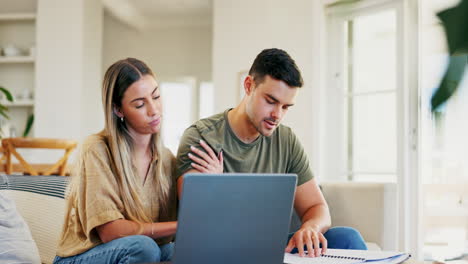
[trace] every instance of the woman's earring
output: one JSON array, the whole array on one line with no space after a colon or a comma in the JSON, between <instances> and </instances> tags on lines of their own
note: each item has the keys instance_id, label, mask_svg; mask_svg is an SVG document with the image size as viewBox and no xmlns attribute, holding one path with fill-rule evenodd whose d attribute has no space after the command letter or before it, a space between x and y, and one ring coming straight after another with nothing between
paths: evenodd
<instances>
[{"instance_id":1,"label":"woman's earring","mask_svg":"<svg viewBox=\"0 0 468 264\"><path fill-rule=\"evenodd\" d=\"M123 123L124 121L124 117L120 117L121 122Z\"/></svg>"}]
</instances>

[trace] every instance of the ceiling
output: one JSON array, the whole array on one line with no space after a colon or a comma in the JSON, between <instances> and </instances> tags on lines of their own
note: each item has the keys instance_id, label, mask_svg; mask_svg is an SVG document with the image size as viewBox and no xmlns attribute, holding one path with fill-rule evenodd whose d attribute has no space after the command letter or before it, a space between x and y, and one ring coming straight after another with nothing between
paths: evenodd
<instances>
[{"instance_id":1,"label":"ceiling","mask_svg":"<svg viewBox=\"0 0 468 264\"><path fill-rule=\"evenodd\" d=\"M104 8L110 12L114 16L123 22L138 29L145 29L155 27L202 26L211 26L213 0L103 0Z\"/></svg>"},{"instance_id":2,"label":"ceiling","mask_svg":"<svg viewBox=\"0 0 468 264\"><path fill-rule=\"evenodd\" d=\"M173 16L210 15L212 10L212 0L132 0L131 2L135 7L138 10L146 17L162 16L166 16L168 15Z\"/></svg>"}]
</instances>

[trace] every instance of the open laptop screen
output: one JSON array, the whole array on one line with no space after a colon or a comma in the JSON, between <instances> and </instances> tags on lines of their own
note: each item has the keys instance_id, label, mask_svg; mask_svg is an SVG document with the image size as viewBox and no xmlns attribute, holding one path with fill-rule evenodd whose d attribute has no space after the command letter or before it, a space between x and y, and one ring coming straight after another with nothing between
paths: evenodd
<instances>
[{"instance_id":1,"label":"open laptop screen","mask_svg":"<svg viewBox=\"0 0 468 264\"><path fill-rule=\"evenodd\" d=\"M292 210L297 178L295 174L186 174L184 178L183 192L179 212L178 230L176 234L174 264L199 263L210 264L269 263L267 264L283 263L284 252Z\"/></svg>"}]
</instances>

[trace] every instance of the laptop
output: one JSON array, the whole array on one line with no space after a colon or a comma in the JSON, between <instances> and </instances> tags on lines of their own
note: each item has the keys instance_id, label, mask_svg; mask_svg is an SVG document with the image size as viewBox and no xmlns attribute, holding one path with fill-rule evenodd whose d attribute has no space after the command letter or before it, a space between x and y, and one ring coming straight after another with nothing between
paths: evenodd
<instances>
[{"instance_id":1,"label":"laptop","mask_svg":"<svg viewBox=\"0 0 468 264\"><path fill-rule=\"evenodd\" d=\"M186 174L184 178L183 193L179 209L178 226L175 242L175 250L172 264L191 264L195 263L212 264L263 264L283 264L284 252L287 242L288 233L297 179L296 174Z\"/></svg>"}]
</instances>

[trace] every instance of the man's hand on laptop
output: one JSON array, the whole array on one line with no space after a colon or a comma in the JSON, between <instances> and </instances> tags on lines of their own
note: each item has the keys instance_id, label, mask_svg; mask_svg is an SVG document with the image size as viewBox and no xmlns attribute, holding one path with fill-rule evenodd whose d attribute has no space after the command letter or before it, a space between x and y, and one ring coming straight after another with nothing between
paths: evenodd
<instances>
[{"instance_id":1,"label":"man's hand on laptop","mask_svg":"<svg viewBox=\"0 0 468 264\"><path fill-rule=\"evenodd\" d=\"M289 253L295 248L297 248L300 256L302 257L306 255L304 247L308 248L307 249L307 256L312 257L317 257L326 252L327 246L327 240L320 231L317 231L318 228L313 228L309 226L305 226L303 225L293 236L290 240L285 250L285 251Z\"/></svg>"},{"instance_id":2,"label":"man's hand on laptop","mask_svg":"<svg viewBox=\"0 0 468 264\"><path fill-rule=\"evenodd\" d=\"M200 146L202 146L205 151L203 151L193 146L190 147L192 152L188 154L189 158L193 161L191 164L192 167L201 173L223 173L223 154L222 150L216 155L209 145L204 141L200 139Z\"/></svg>"}]
</instances>

